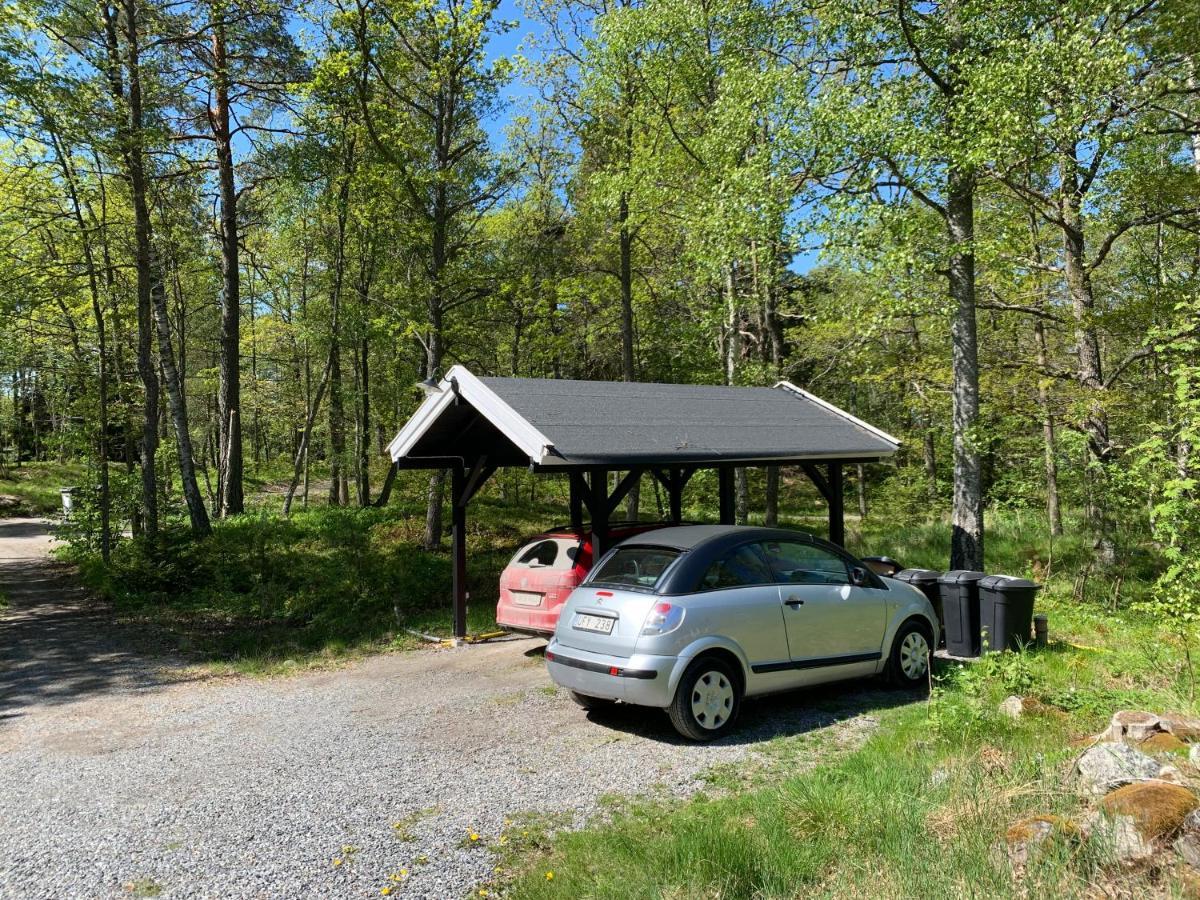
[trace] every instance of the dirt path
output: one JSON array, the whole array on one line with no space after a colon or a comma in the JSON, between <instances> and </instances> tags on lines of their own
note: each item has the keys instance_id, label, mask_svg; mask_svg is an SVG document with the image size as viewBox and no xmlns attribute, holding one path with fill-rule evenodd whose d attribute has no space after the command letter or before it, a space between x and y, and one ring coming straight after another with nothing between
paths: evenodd
<instances>
[{"instance_id":1,"label":"dirt path","mask_svg":"<svg viewBox=\"0 0 1200 900\"><path fill-rule=\"evenodd\" d=\"M155 682L154 669L158 667L129 649L129 636L110 624L108 612L89 600L77 583L72 568L49 558L53 542L51 522L39 519L0 519L0 593L8 603L0 612L0 722L23 716L28 708L77 701L92 695L140 689Z\"/></svg>"},{"instance_id":2,"label":"dirt path","mask_svg":"<svg viewBox=\"0 0 1200 900\"><path fill-rule=\"evenodd\" d=\"M747 703L738 733L711 745L686 744L677 739L663 715L631 708L589 718L549 683L535 639L376 656L342 669L278 679L231 678L184 681L162 675L171 660L141 655L73 585L70 571L46 559L48 540L44 522L0 523L0 580L12 604L0 614L0 897L375 897L390 883L393 897L459 898L493 874L495 846L506 829L521 828L522 815L550 816L555 824L583 822L598 810L605 794L687 796L704 785L703 772L755 756L765 738L816 733L812 763L820 762L823 747L855 744L875 727L871 710L897 701L896 694L863 688Z\"/></svg>"}]
</instances>

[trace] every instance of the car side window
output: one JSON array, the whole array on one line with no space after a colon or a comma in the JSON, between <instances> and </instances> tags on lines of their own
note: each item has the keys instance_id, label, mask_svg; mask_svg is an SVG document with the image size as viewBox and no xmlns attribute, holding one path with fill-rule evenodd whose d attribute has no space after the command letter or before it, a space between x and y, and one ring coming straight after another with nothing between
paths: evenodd
<instances>
[{"instance_id":1,"label":"car side window","mask_svg":"<svg viewBox=\"0 0 1200 900\"><path fill-rule=\"evenodd\" d=\"M767 541L761 546L776 581L787 584L834 585L851 584L847 563L843 558L821 547L808 543L784 541Z\"/></svg>"},{"instance_id":2,"label":"car side window","mask_svg":"<svg viewBox=\"0 0 1200 900\"><path fill-rule=\"evenodd\" d=\"M701 580L700 590L716 590L724 588L753 585L770 584L773 580L770 572L753 546L747 545L735 550L711 565Z\"/></svg>"}]
</instances>

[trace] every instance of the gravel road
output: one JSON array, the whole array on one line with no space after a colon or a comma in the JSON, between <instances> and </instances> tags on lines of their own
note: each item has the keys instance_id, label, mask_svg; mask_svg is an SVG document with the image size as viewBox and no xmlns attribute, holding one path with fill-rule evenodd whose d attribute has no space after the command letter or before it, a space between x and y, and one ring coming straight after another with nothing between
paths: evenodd
<instances>
[{"instance_id":1,"label":"gravel road","mask_svg":"<svg viewBox=\"0 0 1200 900\"><path fill-rule=\"evenodd\" d=\"M523 640L377 656L341 669L270 680L243 678L179 680L176 661L141 657L70 584L70 574L42 559L46 539L23 560L14 548L19 528L0 522L0 586L11 602L0 618L0 896L13 898L120 897L158 892L167 897L379 897L381 888L394 883L393 897L459 898L494 873L492 849L507 821L524 813L552 814L581 825L606 794L690 793L702 786L701 775L716 764L745 760L764 737L824 729L832 740L857 741L874 725L868 711L886 701L871 689L842 689L837 712L813 710L805 694L747 703L738 733L718 743L694 746L678 741L663 715L627 710L589 717L549 683L540 655L541 641Z\"/></svg>"}]
</instances>

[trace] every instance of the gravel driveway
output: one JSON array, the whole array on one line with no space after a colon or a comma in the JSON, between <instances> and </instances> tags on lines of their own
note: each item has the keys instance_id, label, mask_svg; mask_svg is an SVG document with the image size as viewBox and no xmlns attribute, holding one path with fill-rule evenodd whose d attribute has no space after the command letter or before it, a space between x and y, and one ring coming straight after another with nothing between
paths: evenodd
<instances>
[{"instance_id":1,"label":"gravel driveway","mask_svg":"<svg viewBox=\"0 0 1200 900\"><path fill-rule=\"evenodd\" d=\"M767 736L826 729L831 739L856 741L873 725L867 712L883 699L871 689L840 692L836 711L814 711L805 695L747 703L739 732L715 745L683 745L662 715L629 710L590 718L549 683L540 655L541 641L524 640L378 656L338 670L272 680L233 678L182 681L172 676L172 660L139 657L70 586L68 574L37 558L17 560L0 521L0 586L12 601L0 621L0 897L121 897L158 893L172 897L377 897L391 874L405 871L392 897L458 898L492 875L496 859L486 845L497 840L508 819L533 811L582 824L606 794L689 793L701 786L700 776L714 765L746 759Z\"/></svg>"}]
</instances>

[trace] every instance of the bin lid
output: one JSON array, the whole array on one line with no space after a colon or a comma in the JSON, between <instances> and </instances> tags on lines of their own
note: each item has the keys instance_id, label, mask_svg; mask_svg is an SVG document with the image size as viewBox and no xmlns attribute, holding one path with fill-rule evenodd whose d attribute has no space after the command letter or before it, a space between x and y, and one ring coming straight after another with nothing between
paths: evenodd
<instances>
[{"instance_id":1,"label":"bin lid","mask_svg":"<svg viewBox=\"0 0 1200 900\"><path fill-rule=\"evenodd\" d=\"M982 579L979 584L980 588L1004 593L1009 592L1021 592L1031 590L1039 590L1042 586L1030 580L1013 576L1003 575L991 575Z\"/></svg>"},{"instance_id":2,"label":"bin lid","mask_svg":"<svg viewBox=\"0 0 1200 900\"><path fill-rule=\"evenodd\" d=\"M940 584L955 584L975 582L985 578L985 573L971 570L952 570L944 573L940 576L938 580Z\"/></svg>"},{"instance_id":3,"label":"bin lid","mask_svg":"<svg viewBox=\"0 0 1200 900\"><path fill-rule=\"evenodd\" d=\"M929 570L923 569L911 568L900 571L891 577L909 583L932 583L938 581L942 572L935 570Z\"/></svg>"}]
</instances>

